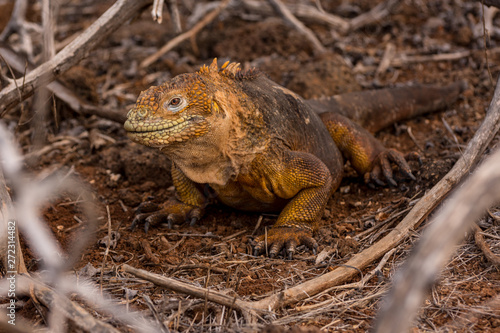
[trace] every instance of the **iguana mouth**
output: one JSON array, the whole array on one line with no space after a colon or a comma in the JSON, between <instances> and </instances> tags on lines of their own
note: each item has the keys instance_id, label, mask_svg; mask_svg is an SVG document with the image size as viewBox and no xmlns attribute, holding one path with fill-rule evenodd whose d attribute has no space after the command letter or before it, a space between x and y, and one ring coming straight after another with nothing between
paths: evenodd
<instances>
[{"instance_id":1,"label":"iguana mouth","mask_svg":"<svg viewBox=\"0 0 500 333\"><path fill-rule=\"evenodd\" d=\"M124 124L124 127L127 132L127 136L134 141L149 146L154 147L166 145L175 142L180 142L185 141L194 136L198 136L203 134L207 131L206 121L203 117L197 116L190 116L186 117L181 117L175 120L144 121L132 119L128 119Z\"/></svg>"},{"instance_id":2,"label":"iguana mouth","mask_svg":"<svg viewBox=\"0 0 500 333\"><path fill-rule=\"evenodd\" d=\"M125 130L130 133L143 133L163 131L167 132L176 133L180 132L187 126L188 126L195 117L191 117L185 118L186 117L181 117L176 120L161 120L156 122L146 121L140 121L127 119L124 125Z\"/></svg>"}]
</instances>

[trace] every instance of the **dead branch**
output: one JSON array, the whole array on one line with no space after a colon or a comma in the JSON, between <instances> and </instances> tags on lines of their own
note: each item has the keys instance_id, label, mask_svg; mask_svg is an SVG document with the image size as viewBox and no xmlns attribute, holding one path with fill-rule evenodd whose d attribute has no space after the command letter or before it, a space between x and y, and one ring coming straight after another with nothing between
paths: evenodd
<instances>
[{"instance_id":1,"label":"dead branch","mask_svg":"<svg viewBox=\"0 0 500 333\"><path fill-rule=\"evenodd\" d=\"M9 271L13 271L19 274L28 274L25 264L21 246L20 245L18 227L17 225L12 225L16 228L14 230L15 244L15 250L14 254L15 258L14 266L10 266L7 257L8 252L7 241L7 230L9 230L9 221L16 223L18 221L12 220L13 206L11 198L8 192L2 168L0 166L0 225L2 228L0 244L1 251L0 255L0 259L6 272Z\"/></svg>"},{"instance_id":2,"label":"dead branch","mask_svg":"<svg viewBox=\"0 0 500 333\"><path fill-rule=\"evenodd\" d=\"M223 10L227 7L231 0L223 0L218 7L207 15L200 21L188 31L177 36L171 40L156 52L145 59L141 62L140 67L144 68L149 66L156 61L163 55L168 52L181 43L186 40L194 36L202 29L216 18L220 13Z\"/></svg>"},{"instance_id":3,"label":"dead branch","mask_svg":"<svg viewBox=\"0 0 500 333\"><path fill-rule=\"evenodd\" d=\"M482 234L481 235L481 230L477 223L474 227L474 239L476 244L483 253L487 260L494 265L498 267L500 267L500 257L498 256L494 253L492 251L488 246Z\"/></svg>"},{"instance_id":4,"label":"dead branch","mask_svg":"<svg viewBox=\"0 0 500 333\"><path fill-rule=\"evenodd\" d=\"M163 8L164 4L164 0L154 0L151 13L153 20L160 24L162 23Z\"/></svg>"},{"instance_id":5,"label":"dead branch","mask_svg":"<svg viewBox=\"0 0 500 333\"><path fill-rule=\"evenodd\" d=\"M0 35L0 41L6 41L9 36L13 33L17 31L22 28L22 24L24 20L26 13L28 1L26 0L16 0L14 6L10 19L6 26Z\"/></svg>"},{"instance_id":6,"label":"dead branch","mask_svg":"<svg viewBox=\"0 0 500 333\"><path fill-rule=\"evenodd\" d=\"M279 0L269 0L269 2L273 7L277 13L279 13L282 17L311 42L315 49L315 53L320 54L326 52L325 48L310 29L308 28L294 16L286 6Z\"/></svg>"},{"instance_id":7,"label":"dead branch","mask_svg":"<svg viewBox=\"0 0 500 333\"><path fill-rule=\"evenodd\" d=\"M452 53L448 53L427 55L418 55L410 56L403 54L398 55L391 60L390 65L396 67L401 67L407 65L407 64L424 62L443 61L459 60L459 59L468 57L473 53L469 49L464 51L460 51Z\"/></svg>"},{"instance_id":8,"label":"dead branch","mask_svg":"<svg viewBox=\"0 0 500 333\"><path fill-rule=\"evenodd\" d=\"M24 77L17 80L18 86L22 86L21 91L21 98L25 99L34 93L36 89L52 81L59 75L65 72L77 63L107 36L136 14L143 7L149 4L152 0L117 0L117 2L109 9L96 21L80 35L50 60L42 64ZM0 115L20 102L16 84L12 83L0 91Z\"/></svg>"},{"instance_id":9,"label":"dead branch","mask_svg":"<svg viewBox=\"0 0 500 333\"><path fill-rule=\"evenodd\" d=\"M382 73L383 73L390 67L392 59L394 58L395 52L395 46L394 44L390 42L386 44L385 50L381 61L376 71L376 75L378 76Z\"/></svg>"},{"instance_id":10,"label":"dead branch","mask_svg":"<svg viewBox=\"0 0 500 333\"><path fill-rule=\"evenodd\" d=\"M421 303L428 288L434 281L441 268L451 256L454 246L464 235L471 225L477 219L493 204L500 199L500 193L497 188L500 184L500 149L477 170L453 196L433 220L425 234L422 238L414 254L397 276L394 286L380 312L376 324L374 332L405 332ZM465 174L469 173L472 167L477 163L485 149L496 134L500 126L500 81L499 79L493 98L486 116L481 126L469 143L465 152L453 168L417 205L415 209L428 198L432 200L431 205L435 206Z\"/></svg>"},{"instance_id":11,"label":"dead branch","mask_svg":"<svg viewBox=\"0 0 500 333\"><path fill-rule=\"evenodd\" d=\"M34 290L34 294L39 301L45 306L50 309L54 309L62 314L67 319L71 320L78 328L88 332L115 333L119 333L120 331L110 325L95 318L82 307L64 296L55 292L51 289L40 284L36 284Z\"/></svg>"},{"instance_id":12,"label":"dead branch","mask_svg":"<svg viewBox=\"0 0 500 333\"><path fill-rule=\"evenodd\" d=\"M68 105L71 109L80 114L89 115L94 115L121 123L125 121L126 117L125 113L107 108L102 106L97 106L91 105L83 101L70 89L56 80L48 84L47 85L47 89L62 101ZM19 72L23 72L25 69L25 64L22 60L22 57L9 48L0 46L0 56L14 69ZM29 61L27 66L28 73L32 71L34 67Z\"/></svg>"},{"instance_id":13,"label":"dead branch","mask_svg":"<svg viewBox=\"0 0 500 333\"><path fill-rule=\"evenodd\" d=\"M500 8L500 0L481 0L480 2L484 3L487 6L493 6L499 8Z\"/></svg>"},{"instance_id":14,"label":"dead branch","mask_svg":"<svg viewBox=\"0 0 500 333\"><path fill-rule=\"evenodd\" d=\"M290 4L286 6L295 16L305 20L324 23L336 29L341 33L347 32L349 28L349 22L341 17L318 10L317 8L299 3L300 4ZM262 15L272 15L274 12L273 8L270 6L268 1L246 0L242 1L244 7L251 11L264 14Z\"/></svg>"},{"instance_id":15,"label":"dead branch","mask_svg":"<svg viewBox=\"0 0 500 333\"><path fill-rule=\"evenodd\" d=\"M465 331L469 331L467 325L475 322L482 316L494 315L499 313L500 309L500 294L497 295L480 304L476 305L473 309L481 309L481 311L475 311L465 312L457 318L456 317L450 325L446 325L449 332Z\"/></svg>"},{"instance_id":16,"label":"dead branch","mask_svg":"<svg viewBox=\"0 0 500 333\"><path fill-rule=\"evenodd\" d=\"M252 316L256 315L256 311L265 311L265 308L255 308L254 306L255 302L249 302L241 300L237 297L233 297L219 292L199 287L169 278L153 273L124 264L121 268L123 272L129 273L135 276L153 283L159 286L178 292L193 296L198 298L203 299L232 308Z\"/></svg>"},{"instance_id":17,"label":"dead branch","mask_svg":"<svg viewBox=\"0 0 500 333\"><path fill-rule=\"evenodd\" d=\"M172 24L172 27L175 33L180 33L182 30L181 21L178 6L177 0L169 0L168 3Z\"/></svg>"},{"instance_id":18,"label":"dead branch","mask_svg":"<svg viewBox=\"0 0 500 333\"><path fill-rule=\"evenodd\" d=\"M381 3L374 7L368 12L360 15L352 19L351 19L349 23L350 27L349 31L354 31L358 29L367 25L372 24L382 19L391 13L394 8L400 1L394 0L390 0Z\"/></svg>"},{"instance_id":19,"label":"dead branch","mask_svg":"<svg viewBox=\"0 0 500 333\"><path fill-rule=\"evenodd\" d=\"M43 43L44 41L43 50L43 57L44 61L48 61L55 56L55 38L54 40L55 19L59 6L57 1L43 0L42 3L42 14L43 36Z\"/></svg>"},{"instance_id":20,"label":"dead branch","mask_svg":"<svg viewBox=\"0 0 500 333\"><path fill-rule=\"evenodd\" d=\"M316 297L320 296L329 292L333 290L343 289L347 289L342 293L346 293L353 292L351 291L357 289L359 290L365 287L365 284L375 275L381 273L383 267L387 262L388 260L397 249L393 247L393 249L387 252L380 261L375 269L371 270L368 274L364 275L362 279L356 282L341 286L337 286L327 289L316 295ZM328 299L324 301L314 304L301 306L297 306L295 309L296 312L308 312L312 310L321 308L325 306L330 305L337 299L341 299L341 295L336 295L335 299Z\"/></svg>"},{"instance_id":21,"label":"dead branch","mask_svg":"<svg viewBox=\"0 0 500 333\"><path fill-rule=\"evenodd\" d=\"M26 52L27 56L31 58L33 54L31 39L26 30L25 18L27 9L28 1L26 0L16 0L11 16L7 25L4 29L0 35L0 41L6 42L12 33L18 32L20 37L21 43L21 49Z\"/></svg>"},{"instance_id":22,"label":"dead branch","mask_svg":"<svg viewBox=\"0 0 500 333\"><path fill-rule=\"evenodd\" d=\"M336 29L339 33L344 34L354 31L363 27L381 20L391 13L391 12L398 3L396 0L390 0L377 5L368 12L360 15L349 20L338 16L321 11L311 6L302 4L291 4L283 7L301 19L310 20L327 24ZM248 9L254 12L261 13L265 15L272 15L271 9L266 2L270 2L275 0L262 1L254 0L243 0L243 5Z\"/></svg>"}]
</instances>

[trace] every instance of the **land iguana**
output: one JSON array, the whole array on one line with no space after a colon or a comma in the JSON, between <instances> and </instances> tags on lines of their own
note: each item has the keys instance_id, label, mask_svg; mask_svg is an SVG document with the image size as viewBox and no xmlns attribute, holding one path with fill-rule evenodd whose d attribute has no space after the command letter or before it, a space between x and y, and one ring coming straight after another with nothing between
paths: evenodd
<instances>
[{"instance_id":1,"label":"land iguana","mask_svg":"<svg viewBox=\"0 0 500 333\"><path fill-rule=\"evenodd\" d=\"M458 82L446 87L417 86L353 93L320 100L305 100L296 94L272 81L256 69L242 70L238 63L224 63L219 69L216 58L209 67L203 66L198 72L179 75L159 86L154 86L141 93L134 108L129 111L124 126L128 136L134 141L147 146L157 148L172 160L171 173L177 196L160 206L146 202L141 205L131 226L145 222L145 228L161 222L175 223L187 220L193 224L200 219L213 192L218 201L228 206L245 211L280 212L277 221L267 234L258 237L253 242L255 254L263 253L267 244L271 258L284 249L291 259L298 245L305 245L315 251L317 244L313 237L313 231L321 218L328 200L341 182L345 157L366 182L395 185L391 163L395 164L404 176L415 179L405 158L395 149L387 149L364 128L374 132L397 121L441 108L455 101L464 87L464 82Z\"/></svg>"}]
</instances>

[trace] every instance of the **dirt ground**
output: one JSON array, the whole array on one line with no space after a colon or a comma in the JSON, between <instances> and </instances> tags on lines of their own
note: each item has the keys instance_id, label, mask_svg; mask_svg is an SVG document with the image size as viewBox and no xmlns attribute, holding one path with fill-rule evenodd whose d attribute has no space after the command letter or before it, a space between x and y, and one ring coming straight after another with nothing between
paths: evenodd
<instances>
[{"instance_id":1,"label":"dirt ground","mask_svg":"<svg viewBox=\"0 0 500 333\"><path fill-rule=\"evenodd\" d=\"M388 289L395 270L403 263L425 227L425 223L398 247L385 266L362 287L334 289L263 317L257 326L249 326L239 314L217 305L166 290L119 272L119 266L125 264L251 300L256 300L330 271L382 237L405 216L401 214L450 170L481 123L492 96L499 70L500 16L494 16L488 47L488 63L485 57L480 3L475 1L441 0L406 0L400 2L381 20L344 35L325 24L303 20L329 51L316 56L310 42L276 15L257 13L232 5L195 37L183 43L146 68L139 68L139 63L175 36L166 9L162 25L154 23L148 9L112 34L83 60L59 79L87 103L127 113L140 92L181 73L192 72L213 59L239 61L244 68L257 67L275 81L309 99L352 91L417 83L447 84L464 79L469 85L457 103L440 112L399 123L376 134L385 145L405 153L418 151L424 164L412 163L417 181L400 181L397 188L369 188L348 165L340 188L330 199L316 237L321 251L330 253L323 261L316 263L317 256L302 248L293 260L253 257L249 240L273 224L277 216L239 212L220 205L209 206L203 219L192 227L186 224L152 229L146 234L142 228L129 230L135 207L148 198L159 203L174 195L168 159L156 151L131 143L119 123L94 116L79 115L58 99L50 99L47 103L51 110L46 122L47 145L53 145L27 169L36 174L53 168L70 167L94 192L99 214L99 231L74 268L75 273L100 285L117 300L148 317L153 316L143 295L149 296L160 319L172 331L284 331L296 325L295 331L364 332L371 327L382 297ZM500 332L500 307L490 304L500 292L500 271L486 260L469 236L459 247L424 303L413 325L412 332ZM59 9L55 43L63 43L86 28L114 2L86 1L64 1ZM82 214L73 199L65 198L44 206L43 217L62 246L69 250L79 229L77 219ZM2 121L15 131L15 136L26 154L33 149L33 98L23 104L5 114ZM367 11L381 1L319 1L326 11L349 19ZM398 55L439 55L471 50L470 54L450 60L436 61L430 58L394 63L381 72L376 70L390 44ZM487 217L480 225L493 252L500 253L499 228ZM44 322L35 304L27 299L19 314L36 327L44 327ZM107 206L112 230L120 236L102 268L108 225ZM183 28L194 11L195 1L179 1ZM0 31L6 25L13 3L0 0ZM40 22L41 3L31 1L28 10L28 21ZM26 254L28 271L40 269L40 262L28 248ZM118 325L120 330L129 330L103 314L93 311L94 316ZM39 36L32 39L35 52L41 49ZM8 42L16 49L17 41L14 35ZM2 61L2 73L8 76L8 70ZM375 264L361 273L368 274L375 268ZM313 7L315 1L299 1ZM259 218L262 223L254 230Z\"/></svg>"}]
</instances>

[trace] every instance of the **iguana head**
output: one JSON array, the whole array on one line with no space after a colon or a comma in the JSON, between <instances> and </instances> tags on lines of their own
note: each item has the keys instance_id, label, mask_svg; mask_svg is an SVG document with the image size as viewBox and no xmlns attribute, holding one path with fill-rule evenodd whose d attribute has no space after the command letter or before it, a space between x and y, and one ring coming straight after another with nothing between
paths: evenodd
<instances>
[{"instance_id":1,"label":"iguana head","mask_svg":"<svg viewBox=\"0 0 500 333\"><path fill-rule=\"evenodd\" d=\"M221 122L226 116L220 105L230 108L226 92L231 90L233 80L249 78L257 73L255 70L241 71L238 63L227 63L218 68L216 58L213 62L210 66L202 66L198 72L178 75L171 80L159 86L154 86L141 93L134 108L129 111L124 127L129 137L134 141L147 146L163 148L176 142L184 142L205 135L216 123L219 127ZM222 92L226 95L219 106L216 95Z\"/></svg>"},{"instance_id":2,"label":"iguana head","mask_svg":"<svg viewBox=\"0 0 500 333\"><path fill-rule=\"evenodd\" d=\"M162 147L173 143L186 141L203 135L209 130L211 117L219 111L217 104L213 99L205 81L199 74L182 74L159 86L154 86L141 93L134 108L129 111L124 127L128 135L132 140L147 146Z\"/></svg>"}]
</instances>

